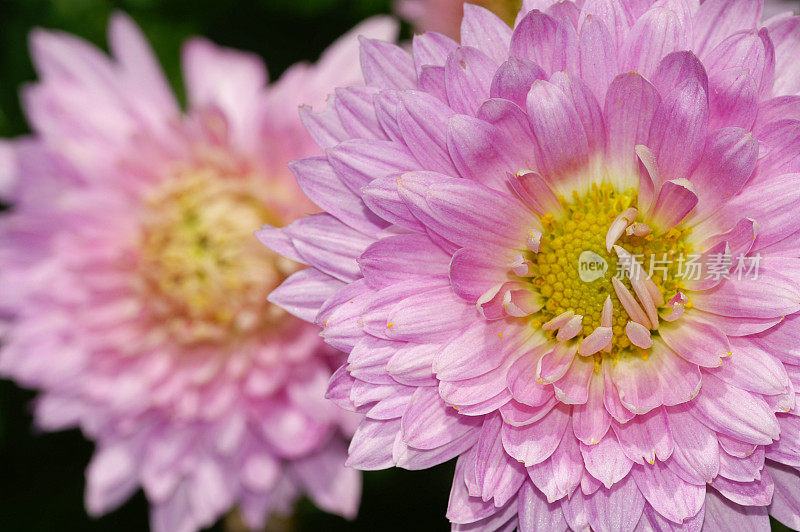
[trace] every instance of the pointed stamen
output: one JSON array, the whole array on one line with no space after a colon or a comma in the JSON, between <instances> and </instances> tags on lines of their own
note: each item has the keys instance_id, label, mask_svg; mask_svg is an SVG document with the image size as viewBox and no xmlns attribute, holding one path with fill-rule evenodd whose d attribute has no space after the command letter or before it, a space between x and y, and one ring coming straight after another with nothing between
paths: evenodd
<instances>
[{"instance_id":1,"label":"pointed stamen","mask_svg":"<svg viewBox=\"0 0 800 532\"><path fill-rule=\"evenodd\" d=\"M615 245L614 249L620 259L629 273L630 278L633 289L638 297L647 316L650 322L650 327L654 330L658 328L658 314L651 294L645 282L646 275L642 266L633 255L623 248Z\"/></svg>"},{"instance_id":2,"label":"pointed stamen","mask_svg":"<svg viewBox=\"0 0 800 532\"><path fill-rule=\"evenodd\" d=\"M578 349L578 353L583 356L589 356L596 353L611 343L613 336L613 332L611 327L602 327L598 327L580 342Z\"/></svg>"},{"instance_id":3,"label":"pointed stamen","mask_svg":"<svg viewBox=\"0 0 800 532\"><path fill-rule=\"evenodd\" d=\"M650 332L647 328L640 324L629 320L626 325L626 334L632 344L644 349L650 348L653 344Z\"/></svg>"},{"instance_id":4,"label":"pointed stamen","mask_svg":"<svg viewBox=\"0 0 800 532\"><path fill-rule=\"evenodd\" d=\"M604 303L601 315L601 326L606 327L612 327L613 323L613 303L611 297L608 295Z\"/></svg>"},{"instance_id":5,"label":"pointed stamen","mask_svg":"<svg viewBox=\"0 0 800 532\"><path fill-rule=\"evenodd\" d=\"M607 297L604 303L601 315L601 327L610 328L613 326L613 303L610 296ZM601 349L605 352L611 352L612 344L611 340Z\"/></svg>"},{"instance_id":6,"label":"pointed stamen","mask_svg":"<svg viewBox=\"0 0 800 532\"><path fill-rule=\"evenodd\" d=\"M574 315L573 310L569 310L555 317L542 325L542 330L554 330L558 329L568 322Z\"/></svg>"},{"instance_id":7,"label":"pointed stamen","mask_svg":"<svg viewBox=\"0 0 800 532\"><path fill-rule=\"evenodd\" d=\"M578 335L582 329L582 325L583 315L575 315L562 327L561 327L556 336L556 339L561 342L567 341Z\"/></svg>"},{"instance_id":8,"label":"pointed stamen","mask_svg":"<svg viewBox=\"0 0 800 532\"><path fill-rule=\"evenodd\" d=\"M612 277L612 284L617 295L623 307L631 319L647 327L650 327L650 321L646 314L636 301L628 289L616 277Z\"/></svg>"},{"instance_id":9,"label":"pointed stamen","mask_svg":"<svg viewBox=\"0 0 800 532\"><path fill-rule=\"evenodd\" d=\"M607 250L609 253L616 242L622 235L630 224L634 221L638 214L637 208L629 208L619 215L617 217L612 223L608 230L606 237L606 242Z\"/></svg>"}]
</instances>

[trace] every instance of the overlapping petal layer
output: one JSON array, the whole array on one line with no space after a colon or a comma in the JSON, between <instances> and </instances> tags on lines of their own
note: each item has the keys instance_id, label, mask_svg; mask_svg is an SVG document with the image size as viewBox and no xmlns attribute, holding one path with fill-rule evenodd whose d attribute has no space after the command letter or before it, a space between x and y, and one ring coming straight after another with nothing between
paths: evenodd
<instances>
[{"instance_id":1,"label":"overlapping petal layer","mask_svg":"<svg viewBox=\"0 0 800 532\"><path fill-rule=\"evenodd\" d=\"M790 487L800 479L796 395L800 365L795 341L800 333L798 183L800 96L789 54L800 43L799 20L788 13L762 22L760 0L565 1L526 0L512 29L484 8L465 5L461 44L432 32L415 37L411 55L385 43L362 40L362 65L371 103L354 116L337 95L309 128L327 155L293 163L296 176L310 197L329 197L312 231L299 222L279 233L268 226L259 234L264 244L308 264L337 292L320 305L315 319L328 343L351 354L330 382L329 398L366 416L350 445L350 465L370 470L394 465L414 470L459 457L447 515L455 529L600 530L735 528L765 529L768 513L791 526L797 522L800 509ZM652 271L654 255L675 259L691 253L705 274L694 280L667 267L661 277ZM302 251L327 231L335 233L335 246L310 255ZM598 266L600 275L588 280L578 276ZM286 290L286 304L305 295Z\"/></svg>"}]
</instances>

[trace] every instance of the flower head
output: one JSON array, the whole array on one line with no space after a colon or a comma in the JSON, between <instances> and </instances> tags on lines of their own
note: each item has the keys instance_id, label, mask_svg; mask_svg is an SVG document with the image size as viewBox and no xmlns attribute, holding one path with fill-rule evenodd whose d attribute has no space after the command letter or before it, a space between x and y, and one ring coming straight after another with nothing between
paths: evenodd
<instances>
[{"instance_id":1,"label":"flower head","mask_svg":"<svg viewBox=\"0 0 800 532\"><path fill-rule=\"evenodd\" d=\"M299 102L320 103L336 84L360 82L355 35L348 35L331 47L316 66L295 65L270 87L262 60L197 39L185 45L183 63L189 103L185 114L180 110L145 40L128 17L114 16L109 33L113 58L69 35L38 31L31 38L33 59L41 80L23 91L24 102L34 135L4 145L3 167L13 173L9 192L13 210L0 219L0 308L7 325L0 354L1 371L23 385L42 390L36 405L36 423L49 431L78 425L98 446L87 472L86 506L92 514L104 513L123 502L141 485L152 505L152 523L155 531L190 531L212 524L222 513L238 505L248 525L260 528L271 511L284 511L304 492L322 508L349 517L355 514L360 496L360 477L343 465L353 418L323 400L325 387L340 358L319 340L316 329L266 301L266 295L299 266L261 247L251 232L265 222L282 225L317 209L300 193L285 163L313 152L314 147L296 115ZM355 32L391 39L395 24L381 19L366 22Z\"/></svg>"},{"instance_id":2,"label":"flower head","mask_svg":"<svg viewBox=\"0 0 800 532\"><path fill-rule=\"evenodd\" d=\"M411 55L389 44L362 39L362 62L367 88L338 91L327 112L305 120L326 153L291 165L306 194L327 211L278 230L266 226L259 237L272 248L314 268L313 284L292 276L272 297L289 308L301 304L319 284L341 288L319 307L316 318L326 342L350 354L330 383L329 398L366 415L351 443L349 464L362 468L424 468L458 456L447 516L457 529L596 530L768 527L768 513L793 527L800 524L798 424L795 390L800 384L800 359L795 345L800 329L800 226L794 214L800 204L800 87L792 50L800 43L800 20L789 13L762 23L760 0L526 1L513 29L484 8L466 5L459 44L435 32L415 37ZM364 106L351 113L356 93Z\"/></svg>"}]
</instances>

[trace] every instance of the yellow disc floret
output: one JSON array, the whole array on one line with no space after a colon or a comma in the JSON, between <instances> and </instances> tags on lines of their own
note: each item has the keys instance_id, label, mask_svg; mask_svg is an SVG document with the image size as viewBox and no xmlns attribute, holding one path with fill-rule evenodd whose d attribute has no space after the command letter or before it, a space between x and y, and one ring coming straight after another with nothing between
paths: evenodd
<instances>
[{"instance_id":1,"label":"yellow disc floret","mask_svg":"<svg viewBox=\"0 0 800 532\"><path fill-rule=\"evenodd\" d=\"M621 260L614 251L607 251L606 236L609 227L619 214L637 205L637 192L634 188L619 193L609 184L593 185L586 194L573 193L571 198L558 197L562 208L560 213L549 213L541 217L543 228L539 253L529 252L527 258L532 264L530 281L532 288L542 296L545 302L542 309L534 318L533 325L537 327L566 312L583 316L581 335L587 336L601 325L601 316L605 300L610 297L614 308L612 321L613 345L617 350L629 347L630 342L625 333L626 323L630 320L612 284L612 278L617 277L629 291L632 287L625 261ZM674 229L662 234L656 231L643 235L623 234L616 243L629 252L642 266L663 297L669 299L680 286L678 275L680 257L689 254L684 231Z\"/></svg>"}]
</instances>

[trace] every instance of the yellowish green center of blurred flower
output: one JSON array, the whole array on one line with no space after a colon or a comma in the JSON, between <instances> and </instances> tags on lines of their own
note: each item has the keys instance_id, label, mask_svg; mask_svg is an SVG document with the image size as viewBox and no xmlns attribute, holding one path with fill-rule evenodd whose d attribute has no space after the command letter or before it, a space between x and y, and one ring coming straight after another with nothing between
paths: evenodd
<instances>
[{"instance_id":1,"label":"yellowish green center of blurred flower","mask_svg":"<svg viewBox=\"0 0 800 532\"><path fill-rule=\"evenodd\" d=\"M277 223L264 198L264 179L257 175L230 175L211 165L179 169L145 200L139 246L138 277L140 290L152 319L162 326L171 337L185 343L233 342L260 329L268 329L281 318L282 311L266 302L267 294L297 268L295 264L270 252L255 239L252 231L266 223Z\"/></svg>"}]
</instances>

